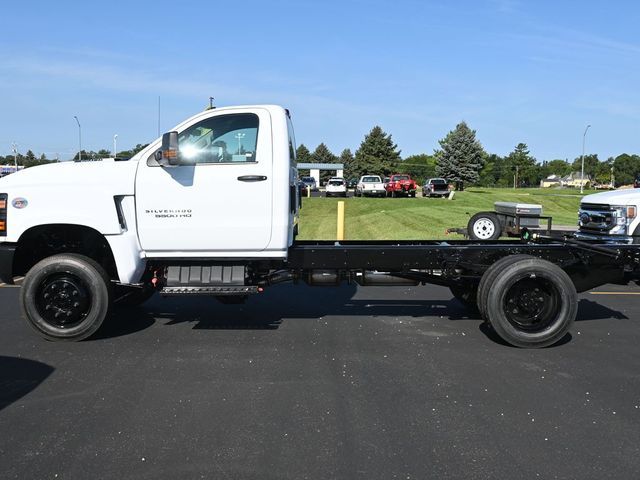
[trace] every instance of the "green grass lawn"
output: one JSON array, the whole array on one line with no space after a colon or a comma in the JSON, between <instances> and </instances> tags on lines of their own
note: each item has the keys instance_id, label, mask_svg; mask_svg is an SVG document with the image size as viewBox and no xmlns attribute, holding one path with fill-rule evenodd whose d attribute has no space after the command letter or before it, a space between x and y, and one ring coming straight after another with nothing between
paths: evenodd
<instances>
[{"instance_id":1,"label":"green grass lawn","mask_svg":"<svg viewBox=\"0 0 640 480\"><path fill-rule=\"evenodd\" d=\"M393 239L445 239L445 229L452 227L465 228L471 215L481 211L493 211L495 201L507 201L523 203L539 204L543 206L543 215L553 216L553 225L575 225L581 196L579 190L563 189L497 189L471 188L462 192L456 192L454 200L434 198L345 198L345 238L350 240ZM336 238L336 215L338 199L323 198L303 198L303 206L301 212L299 240L330 240ZM585 195L595 192L585 190ZM463 238L454 234L452 238Z\"/></svg>"}]
</instances>

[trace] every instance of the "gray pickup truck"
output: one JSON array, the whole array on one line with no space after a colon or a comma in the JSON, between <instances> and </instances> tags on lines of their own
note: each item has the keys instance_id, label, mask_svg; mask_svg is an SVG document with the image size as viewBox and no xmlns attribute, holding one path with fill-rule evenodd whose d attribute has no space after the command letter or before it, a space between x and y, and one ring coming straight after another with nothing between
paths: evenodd
<instances>
[{"instance_id":1,"label":"gray pickup truck","mask_svg":"<svg viewBox=\"0 0 640 480\"><path fill-rule=\"evenodd\" d=\"M443 197L449 195L449 188L448 183L445 179L441 178L432 178L426 180L422 188L422 193L423 197Z\"/></svg>"}]
</instances>

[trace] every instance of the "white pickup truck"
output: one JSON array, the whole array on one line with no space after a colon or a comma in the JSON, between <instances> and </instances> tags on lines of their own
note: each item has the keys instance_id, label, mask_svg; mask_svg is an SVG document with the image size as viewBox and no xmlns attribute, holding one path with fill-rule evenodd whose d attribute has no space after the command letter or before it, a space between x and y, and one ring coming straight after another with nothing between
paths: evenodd
<instances>
[{"instance_id":1,"label":"white pickup truck","mask_svg":"<svg viewBox=\"0 0 640 480\"><path fill-rule=\"evenodd\" d=\"M282 107L266 105L212 109L193 116L159 138L128 161L69 162L31 168L0 179L0 282L12 283L15 276L25 276L19 298L26 321L37 333L50 340L81 340L93 334L107 318L112 304L130 305L143 302L156 292L165 295L209 295L227 303L238 303L272 285L289 281L327 287L353 281L363 286L436 284L448 286L459 301L480 313L505 341L520 347L542 347L558 342L569 330L577 312L577 293L608 282L622 282L637 273L640 257L637 246L600 244L565 239L560 241L528 239L498 241L296 241L300 202L295 154L296 148L289 112ZM629 233L637 210L631 195L616 203L607 201L605 220Z\"/></svg>"},{"instance_id":2,"label":"white pickup truck","mask_svg":"<svg viewBox=\"0 0 640 480\"><path fill-rule=\"evenodd\" d=\"M576 233L576 238L588 240L595 240L607 242L613 242L640 243L640 217L637 212L640 207L640 189L625 189L594 194L583 197L580 206L578 217L579 232Z\"/></svg>"}]
</instances>

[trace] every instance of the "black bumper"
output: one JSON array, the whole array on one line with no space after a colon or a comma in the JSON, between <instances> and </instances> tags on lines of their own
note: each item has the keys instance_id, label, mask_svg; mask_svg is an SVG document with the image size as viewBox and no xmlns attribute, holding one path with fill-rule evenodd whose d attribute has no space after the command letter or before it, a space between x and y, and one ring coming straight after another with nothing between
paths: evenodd
<instances>
[{"instance_id":1,"label":"black bumper","mask_svg":"<svg viewBox=\"0 0 640 480\"><path fill-rule=\"evenodd\" d=\"M0 243L0 283L13 284L13 261L16 248L16 244L10 243Z\"/></svg>"}]
</instances>

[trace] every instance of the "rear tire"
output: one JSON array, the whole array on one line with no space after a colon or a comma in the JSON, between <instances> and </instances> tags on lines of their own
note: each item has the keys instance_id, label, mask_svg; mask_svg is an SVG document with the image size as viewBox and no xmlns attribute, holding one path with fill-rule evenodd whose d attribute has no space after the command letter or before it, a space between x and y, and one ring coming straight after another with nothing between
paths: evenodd
<instances>
[{"instance_id":1,"label":"rear tire","mask_svg":"<svg viewBox=\"0 0 640 480\"><path fill-rule=\"evenodd\" d=\"M32 267L26 275L21 290L20 301L23 314L28 324L41 336L52 341L77 341L87 338L96 332L108 314L111 304L112 292L110 280L102 266L90 258L76 254L59 254L44 259Z\"/></svg>"},{"instance_id":2,"label":"rear tire","mask_svg":"<svg viewBox=\"0 0 640 480\"><path fill-rule=\"evenodd\" d=\"M577 314L577 293L574 285L567 273L553 263L537 258L519 260L503 268L496 277L488 293L485 307L490 323L497 334L511 345L523 348L539 348L553 345L562 339L571 327Z\"/></svg>"},{"instance_id":3,"label":"rear tire","mask_svg":"<svg viewBox=\"0 0 640 480\"><path fill-rule=\"evenodd\" d=\"M487 320L487 315L485 310L485 306L487 302L487 295L496 278L505 267L520 260L534 258L529 255L521 254L516 254L503 257L488 268L483 275L480 280L477 291L477 301L478 309L484 319Z\"/></svg>"},{"instance_id":4,"label":"rear tire","mask_svg":"<svg viewBox=\"0 0 640 480\"><path fill-rule=\"evenodd\" d=\"M501 235L502 231L502 227L498 216L492 212L480 212L472 216L467 225L467 231L470 239L475 240L497 240Z\"/></svg>"}]
</instances>

